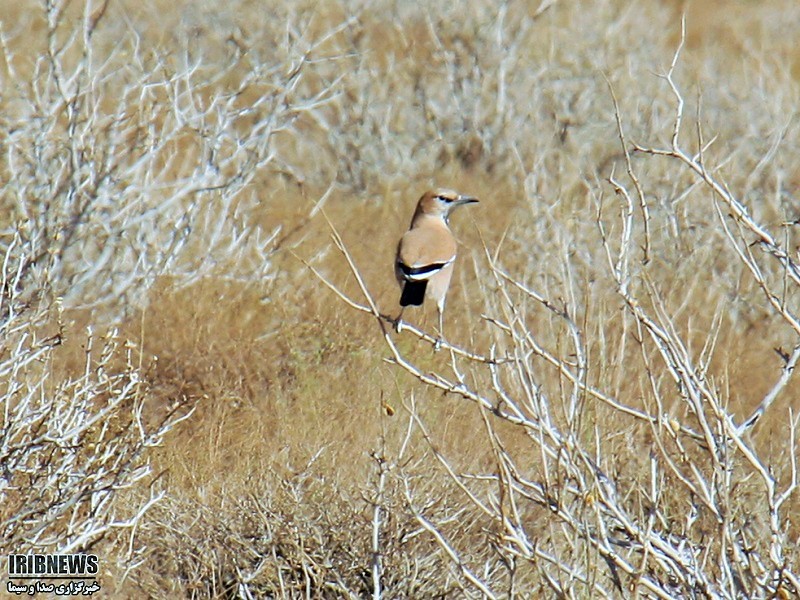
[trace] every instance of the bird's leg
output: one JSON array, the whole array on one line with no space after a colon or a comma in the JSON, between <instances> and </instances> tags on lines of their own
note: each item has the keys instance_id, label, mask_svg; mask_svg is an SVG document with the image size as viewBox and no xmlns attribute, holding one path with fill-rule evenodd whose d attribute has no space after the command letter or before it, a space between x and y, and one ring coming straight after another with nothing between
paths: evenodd
<instances>
[{"instance_id":1,"label":"bird's leg","mask_svg":"<svg viewBox=\"0 0 800 600\"><path fill-rule=\"evenodd\" d=\"M443 309L439 308L438 312L439 320L439 325L438 336L434 346L434 351L437 352L441 349L441 346L443 338Z\"/></svg>"},{"instance_id":2,"label":"bird's leg","mask_svg":"<svg viewBox=\"0 0 800 600\"><path fill-rule=\"evenodd\" d=\"M393 323L395 331L399 334L401 332L402 328L402 317L404 310L405 307L401 307L400 313L398 315L394 320Z\"/></svg>"}]
</instances>

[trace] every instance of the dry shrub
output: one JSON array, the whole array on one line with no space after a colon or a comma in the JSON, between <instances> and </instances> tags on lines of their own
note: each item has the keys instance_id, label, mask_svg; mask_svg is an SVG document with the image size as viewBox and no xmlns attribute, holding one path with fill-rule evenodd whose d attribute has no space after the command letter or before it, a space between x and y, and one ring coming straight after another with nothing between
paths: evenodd
<instances>
[{"instance_id":1,"label":"dry shrub","mask_svg":"<svg viewBox=\"0 0 800 600\"><path fill-rule=\"evenodd\" d=\"M149 392L137 364L134 348L122 343L114 329L100 336L90 330L82 338L83 368L64 371L57 366L60 347L65 340L65 328L59 303L51 309L42 303L28 300L23 275L25 264L32 259L32 247L15 234L2 259L0 311L0 395L3 411L0 457L3 467L0 516L4 553L95 551L106 538L117 539L131 532L148 509L164 495L146 487L152 476L149 453L162 442L167 433L191 412L171 410L154 419L146 417L145 405ZM133 488L138 490L138 503L128 503L124 495Z\"/></svg>"},{"instance_id":2,"label":"dry shrub","mask_svg":"<svg viewBox=\"0 0 800 600\"><path fill-rule=\"evenodd\" d=\"M709 3L690 3L688 43L672 75L680 99L663 79L681 37L678 3L469 2L416 6L406 2L177 4L156 0L126 7L115 3L5 3L2 10L0 256L5 257L0 322L3 424L0 522L9 551L97 549L112 593L209 597L515 597L779 597L796 591L795 417L791 411L798 330L794 320L797 176L797 8L792 2L714 2L714 9L730 11L723 25L707 13ZM398 292L390 274L393 250L421 190L437 183L479 195L483 204L452 219L462 248L448 302L445 351L430 353L434 321L428 309L407 313L412 327L399 336L381 331L386 321L342 303L308 267L358 304L368 293L383 314L393 314ZM325 210L356 268L331 243ZM677 101L683 100L680 143L672 145ZM93 425L70 427L64 416Z\"/></svg>"}]
</instances>

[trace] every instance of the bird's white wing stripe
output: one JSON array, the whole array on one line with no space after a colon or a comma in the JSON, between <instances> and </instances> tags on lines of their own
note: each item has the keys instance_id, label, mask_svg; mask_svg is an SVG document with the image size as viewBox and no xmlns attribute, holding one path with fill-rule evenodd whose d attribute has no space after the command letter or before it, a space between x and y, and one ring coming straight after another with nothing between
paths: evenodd
<instances>
[{"instance_id":1,"label":"bird's white wing stripe","mask_svg":"<svg viewBox=\"0 0 800 600\"><path fill-rule=\"evenodd\" d=\"M455 255L445 262L410 266L404 264L398 260L398 267L404 279L411 281L420 281L429 279L450 264L455 260Z\"/></svg>"}]
</instances>

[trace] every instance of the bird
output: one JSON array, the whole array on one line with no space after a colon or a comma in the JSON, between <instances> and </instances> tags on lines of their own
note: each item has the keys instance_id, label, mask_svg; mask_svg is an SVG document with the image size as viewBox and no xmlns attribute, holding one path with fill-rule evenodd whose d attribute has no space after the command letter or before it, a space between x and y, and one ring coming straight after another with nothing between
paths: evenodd
<instances>
[{"instance_id":1,"label":"bird","mask_svg":"<svg viewBox=\"0 0 800 600\"><path fill-rule=\"evenodd\" d=\"M448 225L449 216L456 207L479 202L477 198L461 194L450 189L440 188L427 191L419 199L408 230L401 238L398 244L395 263L395 276L402 289L400 300L401 311L395 322L399 332L403 312L406 306L421 306L426 295L435 301L439 318L439 335L435 349L440 347L443 334L443 315L446 297L452 276L457 247L456 241Z\"/></svg>"}]
</instances>

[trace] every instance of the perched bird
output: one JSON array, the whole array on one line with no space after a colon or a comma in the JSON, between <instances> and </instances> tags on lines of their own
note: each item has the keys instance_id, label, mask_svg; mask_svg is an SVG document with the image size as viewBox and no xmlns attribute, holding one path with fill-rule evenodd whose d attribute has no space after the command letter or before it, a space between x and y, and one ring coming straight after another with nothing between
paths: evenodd
<instances>
[{"instance_id":1,"label":"perched bird","mask_svg":"<svg viewBox=\"0 0 800 600\"><path fill-rule=\"evenodd\" d=\"M400 301L401 311L397 319L398 329L404 308L410 305L421 306L426 293L436 302L439 318L439 338L443 337L443 314L446 296L451 280L457 247L456 241L448 226L448 218L454 208L465 204L479 202L476 198L463 195L448 189L435 189L425 193L419 200L408 231L402 237L398 245L395 266L395 275L402 288Z\"/></svg>"}]
</instances>

